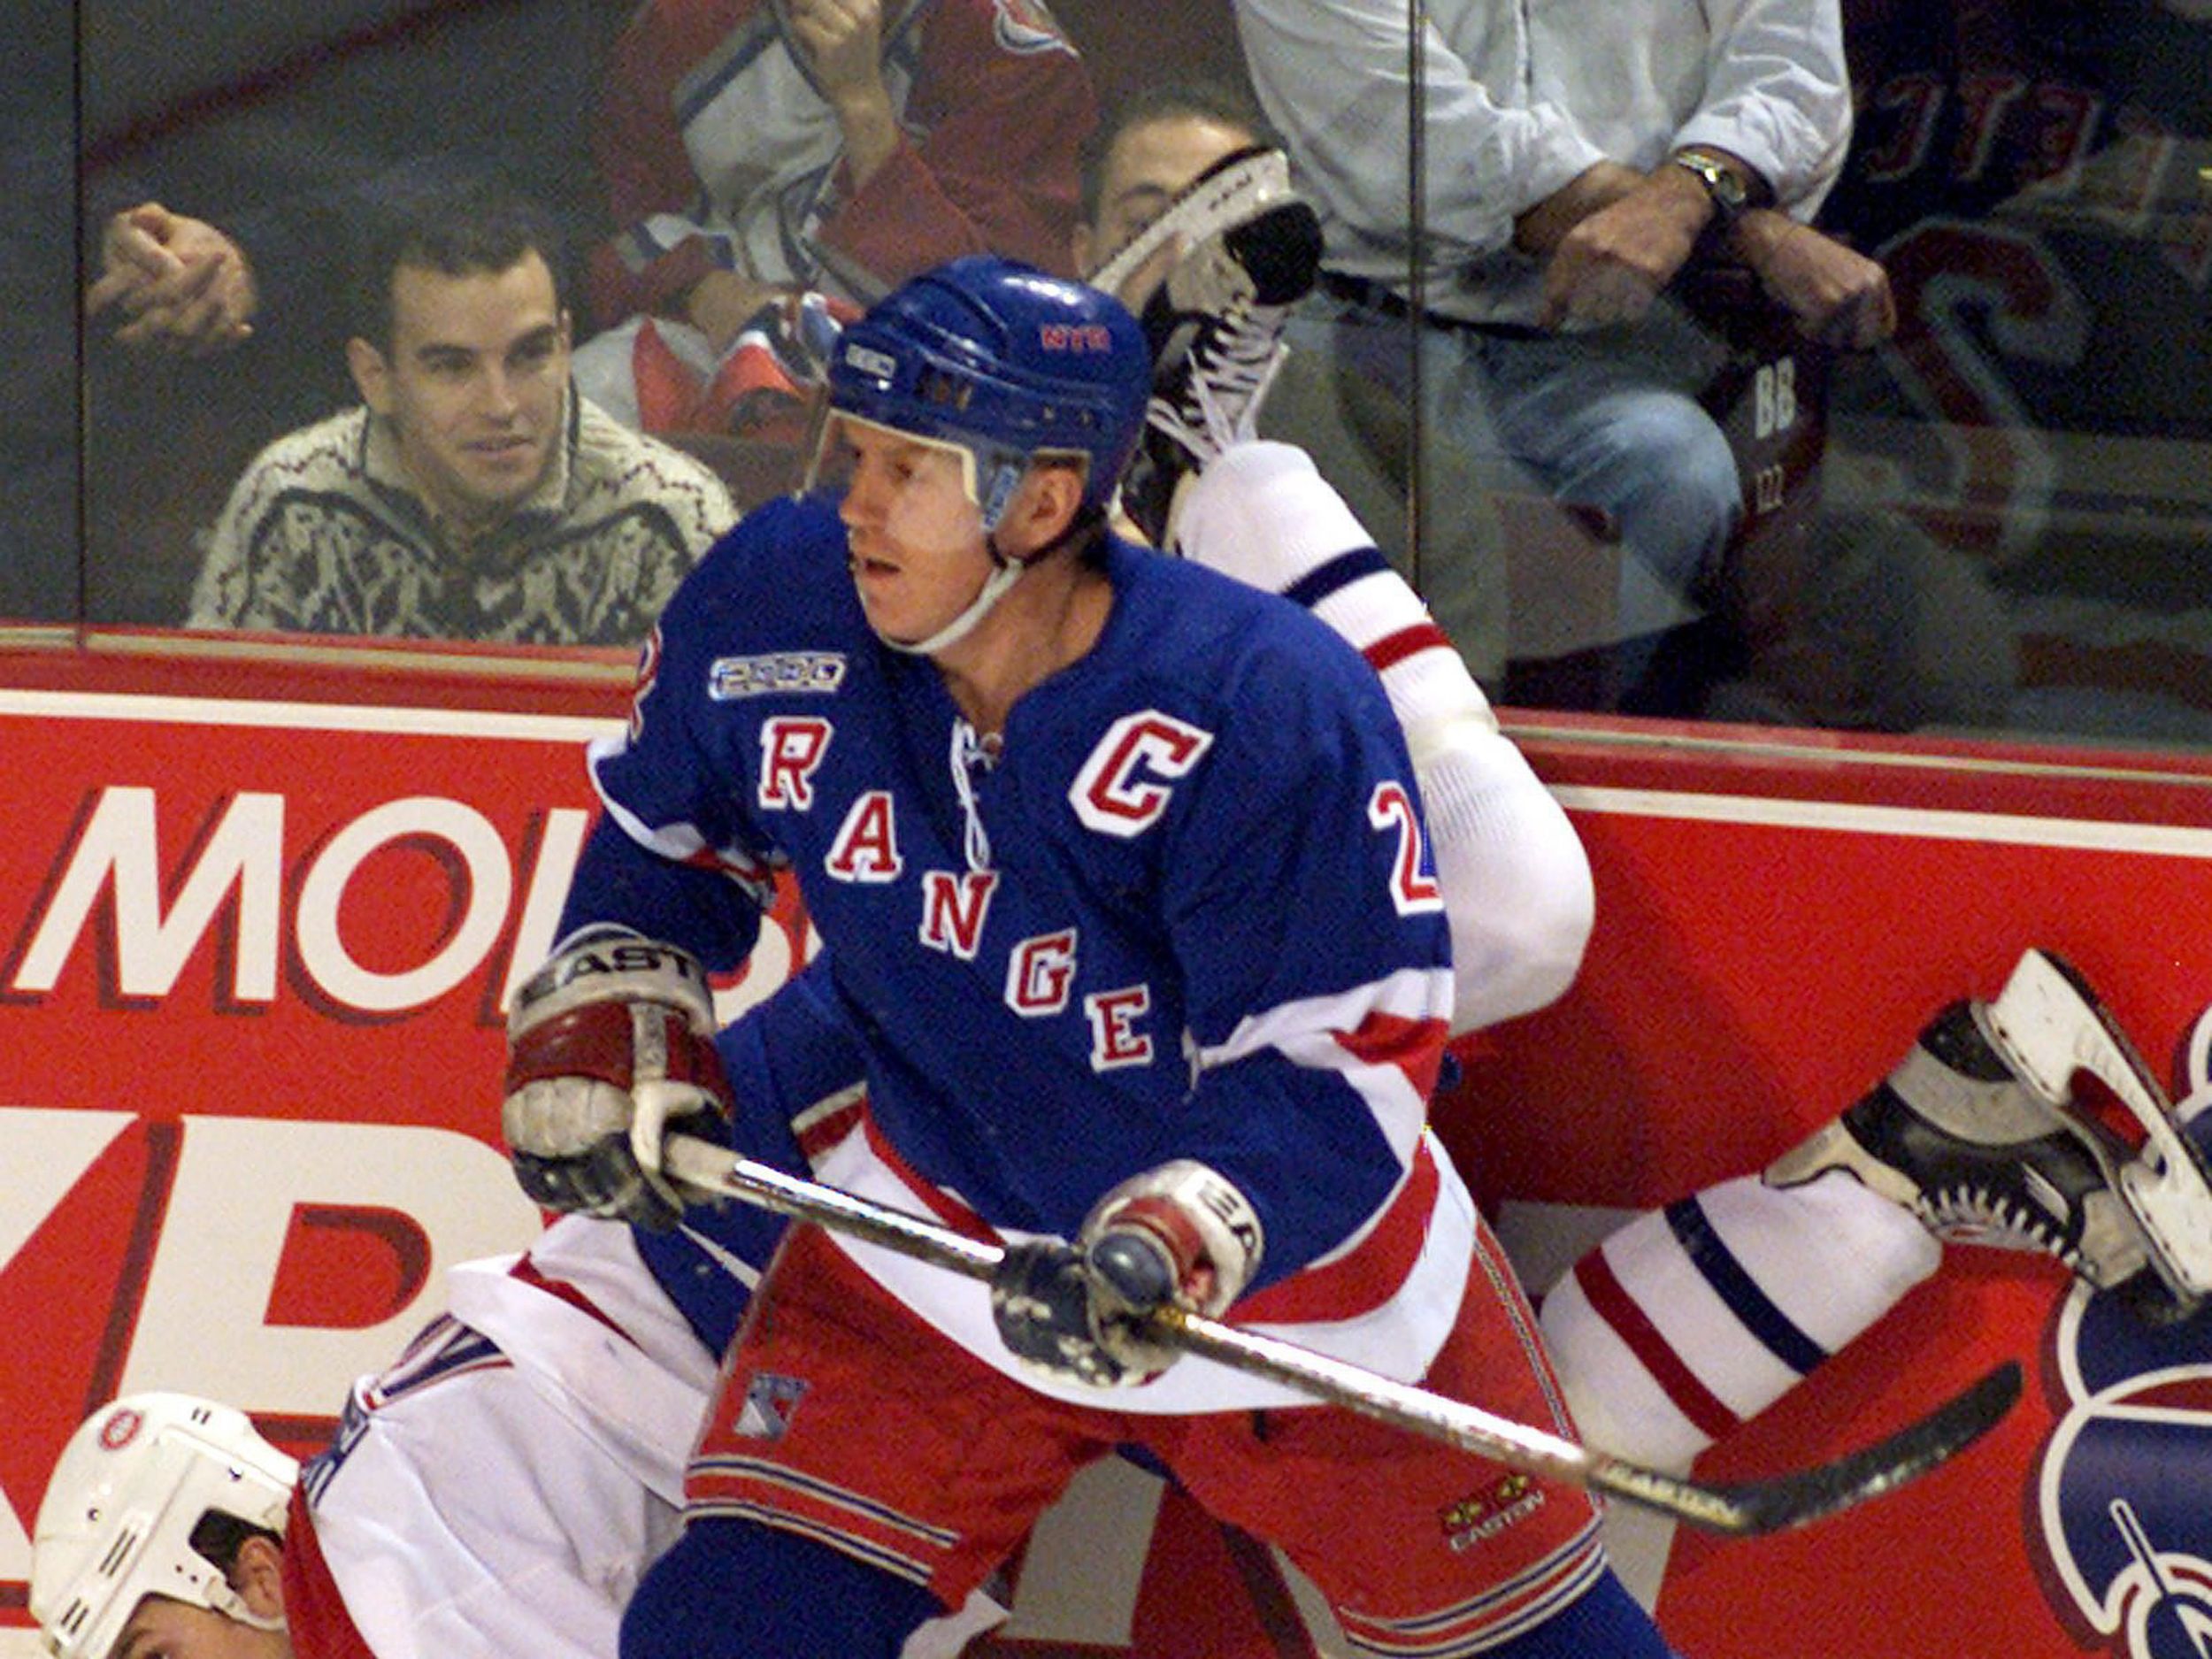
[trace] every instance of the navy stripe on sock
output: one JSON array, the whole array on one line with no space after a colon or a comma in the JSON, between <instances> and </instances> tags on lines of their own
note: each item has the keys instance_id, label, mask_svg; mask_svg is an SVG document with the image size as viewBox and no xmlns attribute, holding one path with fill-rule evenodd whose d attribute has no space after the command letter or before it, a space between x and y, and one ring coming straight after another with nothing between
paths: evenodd
<instances>
[{"instance_id":1,"label":"navy stripe on sock","mask_svg":"<svg viewBox=\"0 0 2212 1659\"><path fill-rule=\"evenodd\" d=\"M1714 1229L1701 1203L1694 1194L1669 1206L1664 1213L1676 1239L1696 1268L1737 1319L1781 1362L1801 1376L1808 1374L1829 1356L1765 1295Z\"/></svg>"},{"instance_id":2,"label":"navy stripe on sock","mask_svg":"<svg viewBox=\"0 0 2212 1659\"><path fill-rule=\"evenodd\" d=\"M1310 610L1333 594L1362 579L1390 569L1382 554L1371 546L1344 552L1324 562L1286 589L1284 595Z\"/></svg>"}]
</instances>

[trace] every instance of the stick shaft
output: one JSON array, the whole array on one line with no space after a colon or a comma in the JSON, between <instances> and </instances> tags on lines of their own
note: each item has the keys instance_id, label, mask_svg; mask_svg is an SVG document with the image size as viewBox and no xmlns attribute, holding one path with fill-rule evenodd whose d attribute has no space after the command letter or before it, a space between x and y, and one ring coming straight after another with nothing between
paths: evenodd
<instances>
[{"instance_id":1,"label":"stick shaft","mask_svg":"<svg viewBox=\"0 0 2212 1659\"><path fill-rule=\"evenodd\" d=\"M1317 1399L1520 1469L1654 1507L1706 1526L1732 1531L1737 1518L1733 1503L1663 1476L1651 1476L1566 1440L1275 1338L1170 1308L1155 1316L1155 1333L1171 1347L1294 1387ZM987 1282L1003 1254L997 1246L973 1240L936 1223L795 1177L689 1137L671 1136L664 1153L666 1173L685 1184L735 1196L794 1218L810 1222Z\"/></svg>"},{"instance_id":2,"label":"stick shaft","mask_svg":"<svg viewBox=\"0 0 2212 1659\"><path fill-rule=\"evenodd\" d=\"M1286 1341L1170 1307L1152 1315L1148 1334L1181 1351L1286 1385L1311 1397L1521 1471L1618 1498L1717 1532L1750 1535L1796 1527L1887 1493L1947 1461L2000 1421L2023 1390L2022 1371L2016 1362L2001 1365L1919 1420L1872 1445L1816 1466L1743 1485L1712 1486L1636 1463ZM752 1202L987 1283L1004 1254L997 1245L972 1240L936 1222L783 1172L695 1138L670 1136L664 1149L665 1172L687 1187Z\"/></svg>"}]
</instances>

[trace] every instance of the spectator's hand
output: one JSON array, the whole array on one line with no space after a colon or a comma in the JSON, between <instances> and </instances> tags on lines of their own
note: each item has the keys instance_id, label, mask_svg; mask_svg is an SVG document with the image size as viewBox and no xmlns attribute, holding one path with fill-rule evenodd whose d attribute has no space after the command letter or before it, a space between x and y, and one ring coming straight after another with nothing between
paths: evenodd
<instances>
[{"instance_id":1,"label":"spectator's hand","mask_svg":"<svg viewBox=\"0 0 2212 1659\"><path fill-rule=\"evenodd\" d=\"M1877 262L1780 212L1769 210L1746 214L1735 231L1736 251L1759 277L1769 294L1792 311L1806 335L1838 348L1865 349L1890 336L1895 326L1894 302L1886 273Z\"/></svg>"},{"instance_id":2,"label":"spectator's hand","mask_svg":"<svg viewBox=\"0 0 2212 1659\"><path fill-rule=\"evenodd\" d=\"M1516 218L1513 244L1522 252L1539 257L1548 257L1568 233L1590 215L1634 192L1645 182L1645 175L1636 169L1609 160L1601 160Z\"/></svg>"},{"instance_id":3,"label":"spectator's hand","mask_svg":"<svg viewBox=\"0 0 2212 1659\"><path fill-rule=\"evenodd\" d=\"M1643 180L1633 190L1584 218L1561 237L1546 271L1540 324L1549 328L1590 327L1635 322L1644 315L1658 294L1687 261L1713 209L1699 181L1680 168L1669 166Z\"/></svg>"},{"instance_id":4,"label":"spectator's hand","mask_svg":"<svg viewBox=\"0 0 2212 1659\"><path fill-rule=\"evenodd\" d=\"M685 319L708 337L718 355L726 353L744 327L764 306L780 302L789 292L784 288L743 277L731 271L711 270L689 289L684 300Z\"/></svg>"},{"instance_id":5,"label":"spectator's hand","mask_svg":"<svg viewBox=\"0 0 2212 1659\"><path fill-rule=\"evenodd\" d=\"M833 106L851 96L881 87L881 0L791 0L788 12L793 36L824 96Z\"/></svg>"},{"instance_id":6,"label":"spectator's hand","mask_svg":"<svg viewBox=\"0 0 2212 1659\"><path fill-rule=\"evenodd\" d=\"M790 40L838 119L845 140L846 165L856 186L864 181L896 148L899 129L881 72L881 0L790 0L787 14Z\"/></svg>"},{"instance_id":7,"label":"spectator's hand","mask_svg":"<svg viewBox=\"0 0 2212 1659\"><path fill-rule=\"evenodd\" d=\"M250 335L260 300L250 262L237 243L209 223L171 212L158 203L148 202L113 216L103 232L103 272L86 294L88 316L116 311L124 319L114 337L119 344L194 357L211 356L235 346Z\"/></svg>"}]
</instances>

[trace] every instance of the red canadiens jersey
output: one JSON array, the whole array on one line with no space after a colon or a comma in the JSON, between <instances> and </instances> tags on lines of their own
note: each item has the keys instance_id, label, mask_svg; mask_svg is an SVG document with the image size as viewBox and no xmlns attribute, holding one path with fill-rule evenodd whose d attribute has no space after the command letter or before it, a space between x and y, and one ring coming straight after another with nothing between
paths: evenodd
<instances>
[{"instance_id":1,"label":"red canadiens jersey","mask_svg":"<svg viewBox=\"0 0 2212 1659\"><path fill-rule=\"evenodd\" d=\"M1096 122L1095 101L1086 70L1048 12L1035 0L907 0L883 7L880 71L902 133L895 152L863 181L853 178L839 128L780 6L760 0L654 0L641 10L616 45L594 141L618 233L592 259L592 297L603 324L663 307L710 269L730 269L764 282L816 288L862 301L950 257L988 250L1064 272L1079 204L1077 147Z\"/></svg>"}]
</instances>

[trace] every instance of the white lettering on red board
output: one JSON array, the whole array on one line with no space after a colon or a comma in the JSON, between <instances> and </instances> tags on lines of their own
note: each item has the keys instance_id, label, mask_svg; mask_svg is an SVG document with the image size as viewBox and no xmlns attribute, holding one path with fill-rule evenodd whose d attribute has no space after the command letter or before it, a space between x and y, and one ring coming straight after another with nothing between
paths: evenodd
<instances>
[{"instance_id":1,"label":"white lettering on red board","mask_svg":"<svg viewBox=\"0 0 2212 1659\"><path fill-rule=\"evenodd\" d=\"M426 1009L478 980L514 926L496 1007L503 1011L514 984L547 955L589 818L580 808L549 810L523 879L506 836L475 806L439 796L412 796L373 805L320 840L310 856L288 863L286 797L242 791L222 804L184 871L170 873L162 858L157 795L150 787L115 786L103 789L66 850L7 987L20 996L52 995L67 972L104 972L123 997L155 1002L172 994L188 962L221 941L229 979L219 990L235 1007L265 1006L278 997L287 942L316 993L339 1010L386 1017ZM434 847L445 873L425 899L453 919L423 959L397 969L365 966L375 954L347 936L347 896L373 857L397 844ZM718 992L717 1010L726 1020L772 992L790 972L796 943L780 927L765 928L743 979Z\"/></svg>"}]
</instances>

